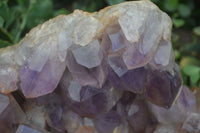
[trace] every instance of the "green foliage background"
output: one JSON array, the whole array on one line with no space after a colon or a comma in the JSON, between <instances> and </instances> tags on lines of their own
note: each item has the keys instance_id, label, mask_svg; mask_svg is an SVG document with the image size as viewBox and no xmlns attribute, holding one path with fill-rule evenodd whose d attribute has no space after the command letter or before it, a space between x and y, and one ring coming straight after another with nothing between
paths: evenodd
<instances>
[{"instance_id":1,"label":"green foliage background","mask_svg":"<svg viewBox=\"0 0 200 133\"><path fill-rule=\"evenodd\" d=\"M75 9L79 9L90 12L97 11L107 6L116 4L126 1L124 0L0 0L0 48L15 44L22 38L23 38L28 31L32 28L41 23L60 14L67 14L71 13ZM173 23L172 39L175 55L175 60L179 63L181 70L182 76L185 84L191 87L200 87L200 1L196 0L152 0L160 9L168 13L172 19Z\"/></svg>"}]
</instances>

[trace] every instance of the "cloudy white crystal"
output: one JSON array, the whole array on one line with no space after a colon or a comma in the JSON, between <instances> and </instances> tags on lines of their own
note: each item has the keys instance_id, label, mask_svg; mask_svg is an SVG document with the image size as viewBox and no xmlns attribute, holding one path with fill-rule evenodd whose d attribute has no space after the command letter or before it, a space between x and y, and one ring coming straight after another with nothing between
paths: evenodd
<instances>
[{"instance_id":1,"label":"cloudy white crystal","mask_svg":"<svg viewBox=\"0 0 200 133\"><path fill-rule=\"evenodd\" d=\"M95 39L95 40L90 43L89 45L82 47L76 49L72 51L75 58L78 64L82 65L88 68L92 68L97 66L100 65L102 58L102 54L100 50L100 46L99 41Z\"/></svg>"}]
</instances>

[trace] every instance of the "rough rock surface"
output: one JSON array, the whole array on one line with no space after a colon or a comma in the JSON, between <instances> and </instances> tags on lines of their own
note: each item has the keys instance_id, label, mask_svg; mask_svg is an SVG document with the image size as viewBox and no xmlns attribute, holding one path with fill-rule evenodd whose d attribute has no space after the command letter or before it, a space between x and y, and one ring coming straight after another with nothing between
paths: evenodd
<instances>
[{"instance_id":1,"label":"rough rock surface","mask_svg":"<svg viewBox=\"0 0 200 133\"><path fill-rule=\"evenodd\" d=\"M171 20L168 15L160 10L152 2L144 1L127 2L106 8L98 12L92 13L88 13L78 10L69 15L62 15L48 21L32 29L18 44L11 47L0 49L0 132L13 133L23 133L27 132L34 133L140 133L162 133L168 131L167 127L170 127L169 132L177 131L199 132L200 128L193 121L199 123L200 119L197 111L197 102L195 96L187 87L182 87L182 81L178 66L174 61L174 56L171 43L171 29L172 25ZM182 123L184 123L178 128L175 128Z\"/></svg>"}]
</instances>

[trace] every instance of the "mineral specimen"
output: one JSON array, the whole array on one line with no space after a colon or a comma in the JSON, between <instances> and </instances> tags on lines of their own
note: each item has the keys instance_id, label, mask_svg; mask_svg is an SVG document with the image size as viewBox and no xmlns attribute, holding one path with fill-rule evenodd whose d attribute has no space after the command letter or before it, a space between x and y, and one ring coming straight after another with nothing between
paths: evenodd
<instances>
[{"instance_id":1,"label":"mineral specimen","mask_svg":"<svg viewBox=\"0 0 200 133\"><path fill-rule=\"evenodd\" d=\"M178 66L174 61L174 56L171 43L171 21L167 14L158 9L154 4L149 1L145 0L143 1L127 2L106 8L98 12L92 13L88 13L78 10L74 11L71 15L62 15L48 21L34 28L16 45L0 49L0 132L3 133L115 133L165 133L180 132L199 133L200 117L197 111L199 102L194 93L190 91L187 87L182 86L182 81Z\"/></svg>"}]
</instances>

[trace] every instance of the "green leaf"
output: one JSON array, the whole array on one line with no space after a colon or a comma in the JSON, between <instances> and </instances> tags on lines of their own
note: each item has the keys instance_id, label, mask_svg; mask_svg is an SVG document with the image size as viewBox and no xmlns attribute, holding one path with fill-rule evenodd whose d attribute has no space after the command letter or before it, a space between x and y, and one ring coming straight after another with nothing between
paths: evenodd
<instances>
[{"instance_id":1,"label":"green leaf","mask_svg":"<svg viewBox=\"0 0 200 133\"><path fill-rule=\"evenodd\" d=\"M7 1L2 1L4 2L0 3L0 15L4 20L8 20L6 19L10 16L8 16L9 9L7 5Z\"/></svg>"},{"instance_id":2,"label":"green leaf","mask_svg":"<svg viewBox=\"0 0 200 133\"><path fill-rule=\"evenodd\" d=\"M17 0L18 4L22 7L23 7L26 1L27 0Z\"/></svg>"},{"instance_id":3,"label":"green leaf","mask_svg":"<svg viewBox=\"0 0 200 133\"><path fill-rule=\"evenodd\" d=\"M185 21L182 19L180 19L172 18L172 21L175 27L178 28L179 28L185 24Z\"/></svg>"},{"instance_id":4,"label":"green leaf","mask_svg":"<svg viewBox=\"0 0 200 133\"><path fill-rule=\"evenodd\" d=\"M175 60L178 60L181 56L180 52L178 50L174 50Z\"/></svg>"},{"instance_id":5,"label":"green leaf","mask_svg":"<svg viewBox=\"0 0 200 133\"><path fill-rule=\"evenodd\" d=\"M199 66L200 68L200 61L197 59L193 57L188 57L190 56L186 57L183 57L180 62L180 68L182 68L187 65L192 65Z\"/></svg>"},{"instance_id":6,"label":"green leaf","mask_svg":"<svg viewBox=\"0 0 200 133\"><path fill-rule=\"evenodd\" d=\"M182 76L183 82L184 85L188 85L189 84L187 78L188 80L188 76L184 73L182 69L180 71Z\"/></svg>"},{"instance_id":7,"label":"green leaf","mask_svg":"<svg viewBox=\"0 0 200 133\"><path fill-rule=\"evenodd\" d=\"M178 6L178 10L179 14L183 17L187 17L190 16L191 12L191 10L189 6L184 4L179 4Z\"/></svg>"},{"instance_id":8,"label":"green leaf","mask_svg":"<svg viewBox=\"0 0 200 133\"><path fill-rule=\"evenodd\" d=\"M63 8L61 9L60 9L56 11L54 11L54 16L59 16L57 15L66 14L64 15L71 13L69 11Z\"/></svg>"},{"instance_id":9,"label":"green leaf","mask_svg":"<svg viewBox=\"0 0 200 133\"><path fill-rule=\"evenodd\" d=\"M150 0L154 3L158 3L160 1L158 0Z\"/></svg>"},{"instance_id":10,"label":"green leaf","mask_svg":"<svg viewBox=\"0 0 200 133\"><path fill-rule=\"evenodd\" d=\"M86 7L86 11L90 12L94 12L96 9L96 2L94 0L93 2L89 2L91 3L87 6Z\"/></svg>"},{"instance_id":11,"label":"green leaf","mask_svg":"<svg viewBox=\"0 0 200 133\"><path fill-rule=\"evenodd\" d=\"M193 30L193 31L196 35L200 36L200 25L199 27L195 27Z\"/></svg>"},{"instance_id":12,"label":"green leaf","mask_svg":"<svg viewBox=\"0 0 200 133\"><path fill-rule=\"evenodd\" d=\"M4 19L0 16L0 27L2 27L4 23Z\"/></svg>"},{"instance_id":13,"label":"green leaf","mask_svg":"<svg viewBox=\"0 0 200 133\"><path fill-rule=\"evenodd\" d=\"M113 5L121 3L125 1L126 0L106 0L106 1L109 5Z\"/></svg>"},{"instance_id":14,"label":"green leaf","mask_svg":"<svg viewBox=\"0 0 200 133\"><path fill-rule=\"evenodd\" d=\"M199 67L192 65L188 65L184 66L183 70L185 74L189 76L192 83L193 84L197 83L198 79L199 81L200 75L200 67Z\"/></svg>"},{"instance_id":15,"label":"green leaf","mask_svg":"<svg viewBox=\"0 0 200 133\"><path fill-rule=\"evenodd\" d=\"M200 70L200 68L194 65L186 65L186 67L185 65L183 69L185 73L189 76L195 74L193 73L198 73Z\"/></svg>"},{"instance_id":16,"label":"green leaf","mask_svg":"<svg viewBox=\"0 0 200 133\"><path fill-rule=\"evenodd\" d=\"M9 27L13 27L13 25L15 25L17 20L19 20L19 14L16 8L11 8L9 12L9 16L6 21L5 25L5 29L8 29Z\"/></svg>"},{"instance_id":17,"label":"green leaf","mask_svg":"<svg viewBox=\"0 0 200 133\"><path fill-rule=\"evenodd\" d=\"M179 41L180 37L180 35L174 32L172 32L172 41L173 43L177 43Z\"/></svg>"},{"instance_id":18,"label":"green leaf","mask_svg":"<svg viewBox=\"0 0 200 133\"><path fill-rule=\"evenodd\" d=\"M39 1L34 1L34 3L31 3L28 16L27 21L27 25L28 29L30 29L35 26L45 21L46 20L51 18L52 16L53 18L53 4L51 0L41 0Z\"/></svg>"},{"instance_id":19,"label":"green leaf","mask_svg":"<svg viewBox=\"0 0 200 133\"><path fill-rule=\"evenodd\" d=\"M12 39L11 35L4 29L1 27L0 28L0 38L1 40L5 40L12 43L13 42Z\"/></svg>"},{"instance_id":20,"label":"green leaf","mask_svg":"<svg viewBox=\"0 0 200 133\"><path fill-rule=\"evenodd\" d=\"M6 41L2 40L0 40L0 48L6 47L12 45L12 44Z\"/></svg>"},{"instance_id":21,"label":"green leaf","mask_svg":"<svg viewBox=\"0 0 200 133\"><path fill-rule=\"evenodd\" d=\"M165 0L164 5L164 6L166 10L171 12L175 11L179 2L179 0Z\"/></svg>"}]
</instances>

